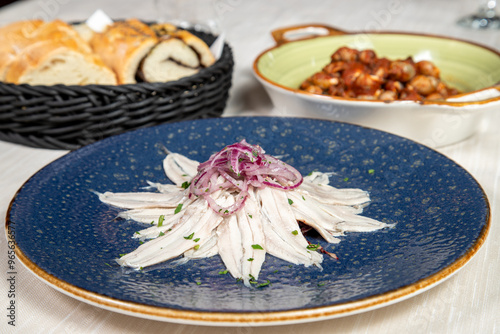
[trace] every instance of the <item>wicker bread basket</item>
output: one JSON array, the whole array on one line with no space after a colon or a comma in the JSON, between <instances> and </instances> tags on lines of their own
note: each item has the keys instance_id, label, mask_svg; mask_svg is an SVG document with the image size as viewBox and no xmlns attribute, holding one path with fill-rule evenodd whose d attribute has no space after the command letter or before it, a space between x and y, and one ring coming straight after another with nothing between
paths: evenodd
<instances>
[{"instance_id":1,"label":"wicker bread basket","mask_svg":"<svg viewBox=\"0 0 500 334\"><path fill-rule=\"evenodd\" d=\"M175 81L163 83L142 83L112 86L97 85L69 86L62 85L46 86L17 85L0 82L0 140L41 148L72 150L104 138L131 130L171 122L192 119L217 117L221 115L226 105L231 85L234 62L231 48L226 43L220 58L211 66L200 70L197 74ZM211 45L216 37L207 33L196 31L190 31Z\"/></svg>"}]
</instances>

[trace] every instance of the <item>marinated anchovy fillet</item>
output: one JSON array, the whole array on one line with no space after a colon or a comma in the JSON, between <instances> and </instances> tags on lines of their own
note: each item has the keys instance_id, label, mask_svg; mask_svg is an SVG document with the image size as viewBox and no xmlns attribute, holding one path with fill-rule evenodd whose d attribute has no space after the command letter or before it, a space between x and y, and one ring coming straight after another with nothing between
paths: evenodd
<instances>
[{"instance_id":1,"label":"marinated anchovy fillet","mask_svg":"<svg viewBox=\"0 0 500 334\"><path fill-rule=\"evenodd\" d=\"M116 260L120 265L136 268L141 268L175 259L174 264L181 265L191 260L219 255L226 267L227 272L248 286L257 281L267 253L296 265L315 266L321 270L323 256L318 245L311 245L301 231L301 223L313 228L329 243L338 243L345 232L370 232L392 226L360 215L370 201L369 193L359 189L338 189L329 185L329 173L314 172L304 178L292 167L280 160L265 153L261 147L248 144L244 139L212 155L208 161L200 163L177 153L168 153L163 163L166 176L175 184L164 184L149 182L148 191L133 193L116 193L106 192L98 195L102 202L125 210L119 213L119 217L147 224L144 229L135 233L133 237L145 242L132 252Z\"/></svg>"}]
</instances>

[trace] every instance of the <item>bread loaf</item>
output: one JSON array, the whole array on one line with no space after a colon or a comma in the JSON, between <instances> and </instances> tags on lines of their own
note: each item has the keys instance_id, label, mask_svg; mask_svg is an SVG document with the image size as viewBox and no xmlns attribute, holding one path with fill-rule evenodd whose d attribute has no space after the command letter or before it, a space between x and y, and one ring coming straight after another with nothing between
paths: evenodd
<instances>
[{"instance_id":1,"label":"bread loaf","mask_svg":"<svg viewBox=\"0 0 500 334\"><path fill-rule=\"evenodd\" d=\"M196 36L185 30L181 30L170 24L158 24L150 26L155 32L159 39L158 43L145 58L141 64L139 73L144 80L150 82L161 82L177 80L181 78L195 74L203 67L208 67L214 63L215 59L206 43Z\"/></svg>"},{"instance_id":2,"label":"bread loaf","mask_svg":"<svg viewBox=\"0 0 500 334\"><path fill-rule=\"evenodd\" d=\"M5 76L7 71L10 66L16 59L21 51L33 41L31 37L36 29L44 22L40 20L34 20L32 21L19 21L0 28L0 80L5 82Z\"/></svg>"},{"instance_id":3,"label":"bread loaf","mask_svg":"<svg viewBox=\"0 0 500 334\"><path fill-rule=\"evenodd\" d=\"M143 59L158 42L158 38L154 31L147 25L136 19L130 19L123 21L115 22L107 28L104 32L94 34L91 40L91 45L96 53L101 57L105 64L115 71L119 84L131 84L136 83L136 73L140 63Z\"/></svg>"},{"instance_id":4,"label":"bread loaf","mask_svg":"<svg viewBox=\"0 0 500 334\"><path fill-rule=\"evenodd\" d=\"M26 83L34 85L50 85L57 84L74 85L97 84L135 84L138 78L147 82L163 82L175 80L195 74L202 68L213 64L215 59L206 43L196 36L171 24L155 24L150 26L136 19L128 19L123 21L117 21L110 25L101 33L94 32L85 23L72 26L59 20L48 22L37 20L15 22L0 29L0 80L17 84Z\"/></svg>"},{"instance_id":5,"label":"bread loaf","mask_svg":"<svg viewBox=\"0 0 500 334\"><path fill-rule=\"evenodd\" d=\"M195 74L203 67L207 67L213 64L215 60L208 46L199 38L185 30L181 30L170 24L156 24L149 26L135 19L130 19L123 21L115 22L103 32L95 34L91 40L91 44L95 52L100 55L104 62L116 72L119 84L129 84L136 83L138 77L147 82L164 82L171 81Z\"/></svg>"},{"instance_id":6,"label":"bread loaf","mask_svg":"<svg viewBox=\"0 0 500 334\"><path fill-rule=\"evenodd\" d=\"M1 61L0 70L1 80L11 83L20 84L25 83L33 85L51 85L58 84L73 85L96 84L116 84L116 76L92 51L90 46L70 25L59 20L48 22L34 20L17 22L0 29L0 57Z\"/></svg>"}]
</instances>

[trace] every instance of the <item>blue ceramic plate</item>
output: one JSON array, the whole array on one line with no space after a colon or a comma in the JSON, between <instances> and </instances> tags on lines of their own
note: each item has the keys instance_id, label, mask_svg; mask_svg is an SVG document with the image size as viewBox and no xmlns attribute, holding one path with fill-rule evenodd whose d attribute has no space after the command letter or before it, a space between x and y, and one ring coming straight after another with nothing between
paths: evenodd
<instances>
[{"instance_id":1,"label":"blue ceramic plate","mask_svg":"<svg viewBox=\"0 0 500 334\"><path fill-rule=\"evenodd\" d=\"M374 309L413 296L443 281L467 263L485 241L490 221L488 201L482 189L469 173L444 156L428 148L397 136L353 125L322 120L262 117L258 118L226 118L183 122L144 129L109 138L70 153L42 169L26 182L13 199L8 213L7 227L14 230L18 257L29 270L53 287L75 298L103 308L136 316L181 323L223 325L259 325L286 324L332 318ZM162 167L164 147L203 162L214 152L244 138L251 144L259 144L270 154L283 155L283 159L305 174L313 170L337 173L331 177L331 184L338 187L354 187L369 191L372 201L362 214L382 221L396 224L394 228L370 233L350 233L343 237L340 244L329 245L313 235L308 237L339 256L338 261L325 256L322 270L293 265L268 255L261 273L262 281L270 280L269 286L248 288L228 275L220 274L224 267L219 257L193 261L176 268L168 263L141 271L125 269L115 264L115 258L136 248L139 242L131 236L142 227L138 223L116 219L117 210L101 203L92 191L141 191L148 181L167 183Z\"/></svg>"}]
</instances>

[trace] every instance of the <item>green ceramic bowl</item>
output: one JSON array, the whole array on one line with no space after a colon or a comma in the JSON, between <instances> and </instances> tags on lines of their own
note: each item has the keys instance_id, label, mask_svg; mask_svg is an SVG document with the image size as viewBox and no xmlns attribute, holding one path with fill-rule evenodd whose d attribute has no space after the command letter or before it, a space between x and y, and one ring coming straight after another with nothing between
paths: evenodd
<instances>
[{"instance_id":1,"label":"green ceramic bowl","mask_svg":"<svg viewBox=\"0 0 500 334\"><path fill-rule=\"evenodd\" d=\"M438 36L401 33L347 33L334 28L322 25L305 25L281 29L271 32L278 45L260 54L254 62L254 73L267 90L275 106L281 114L334 119L376 128L408 137L433 147L443 146L460 141L474 134L485 115L485 110L500 109L500 52L471 42ZM430 60L440 69L442 80L447 84L465 93L441 102L391 101L366 101L353 99L315 95L297 89L305 79L329 63L331 54L343 45L357 49L373 49L379 57L386 57L390 59L403 59L411 56L415 61ZM292 39L298 35L303 38Z\"/></svg>"}]
</instances>

